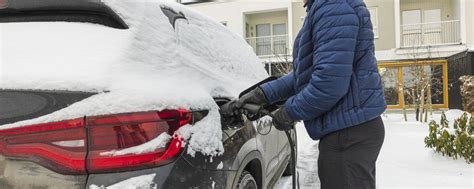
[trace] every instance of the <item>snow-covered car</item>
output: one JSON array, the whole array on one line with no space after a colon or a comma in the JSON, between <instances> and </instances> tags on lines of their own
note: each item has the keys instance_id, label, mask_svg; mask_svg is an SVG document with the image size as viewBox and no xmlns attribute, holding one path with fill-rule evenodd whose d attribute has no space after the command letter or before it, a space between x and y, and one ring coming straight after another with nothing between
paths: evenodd
<instances>
[{"instance_id":1,"label":"snow-covered car","mask_svg":"<svg viewBox=\"0 0 474 189\"><path fill-rule=\"evenodd\" d=\"M271 128L271 122L265 117L253 122L242 115L241 129L225 129L227 123L221 121L219 106L238 96L239 92L267 77L263 67L249 45L239 36L229 31L221 24L203 15L176 3L147 0L0 0L0 189L123 188L271 188L286 169L290 158L290 147L284 133Z\"/></svg>"}]
</instances>

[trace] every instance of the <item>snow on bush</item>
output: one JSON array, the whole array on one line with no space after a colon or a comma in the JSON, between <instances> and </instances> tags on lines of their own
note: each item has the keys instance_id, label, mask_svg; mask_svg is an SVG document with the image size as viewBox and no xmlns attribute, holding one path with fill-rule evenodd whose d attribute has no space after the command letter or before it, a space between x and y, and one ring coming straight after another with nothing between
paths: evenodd
<instances>
[{"instance_id":1,"label":"snow on bush","mask_svg":"<svg viewBox=\"0 0 474 189\"><path fill-rule=\"evenodd\" d=\"M463 106L464 110L470 112L474 112L474 76L462 76L460 79L461 83L462 81L461 90L461 95L463 99Z\"/></svg>"},{"instance_id":2,"label":"snow on bush","mask_svg":"<svg viewBox=\"0 0 474 189\"><path fill-rule=\"evenodd\" d=\"M425 139L426 147L433 148L435 151L447 156L452 157L456 159L459 157L463 158L469 163L474 163L474 116L468 114L467 112L462 114L458 119L455 119L450 125L450 118L443 112L439 125L436 121L431 121L429 125L429 135Z\"/></svg>"},{"instance_id":3,"label":"snow on bush","mask_svg":"<svg viewBox=\"0 0 474 189\"><path fill-rule=\"evenodd\" d=\"M153 0L138 1L134 0L104 0L130 27L126 30L115 29L100 25L87 23L47 22L21 23L1 23L2 33L2 78L0 82L0 89L88 91L98 94L53 113L33 119L1 126L2 129L77 118L81 117L131 112L152 111L181 108L195 110L211 110L207 117L193 126L184 128L181 132L186 135L189 143L189 153L200 152L206 155L223 154L222 133L218 108L212 97L223 97L236 98L239 92L268 76L252 49L240 36L231 32L220 23L209 18L180 4ZM174 29L160 7L167 7L184 14L188 21L179 20Z\"/></svg>"}]
</instances>

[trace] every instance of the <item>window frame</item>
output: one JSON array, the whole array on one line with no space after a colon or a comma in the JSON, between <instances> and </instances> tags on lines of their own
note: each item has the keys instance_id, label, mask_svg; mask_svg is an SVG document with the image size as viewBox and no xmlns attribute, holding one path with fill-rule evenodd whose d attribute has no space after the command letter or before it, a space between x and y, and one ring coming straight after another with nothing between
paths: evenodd
<instances>
[{"instance_id":1,"label":"window frame","mask_svg":"<svg viewBox=\"0 0 474 189\"><path fill-rule=\"evenodd\" d=\"M368 7L369 12L371 17L370 16L372 23L372 25L374 33L374 38L377 39L380 37L379 27L379 23L378 8L377 6L371 6L373 7ZM373 10L375 14L374 16L371 11L372 10ZM374 20L373 18L375 18L375 22Z\"/></svg>"},{"instance_id":2,"label":"window frame","mask_svg":"<svg viewBox=\"0 0 474 189\"><path fill-rule=\"evenodd\" d=\"M399 86L398 92L399 94L398 98L399 102L397 105L387 105L387 109L397 109L410 108L414 107L405 103L405 96L403 92L403 67L415 66L420 65L422 66L427 65L442 65L442 73L443 83L442 81L443 89L443 104L432 104L433 109L445 109L449 108L449 94L448 90L449 86L448 79L449 81L448 72L447 60L425 60L423 61L418 61L396 62L387 62L379 63L378 66L379 69L384 68L394 68L398 69L398 77L393 79L396 79Z\"/></svg>"}]
</instances>

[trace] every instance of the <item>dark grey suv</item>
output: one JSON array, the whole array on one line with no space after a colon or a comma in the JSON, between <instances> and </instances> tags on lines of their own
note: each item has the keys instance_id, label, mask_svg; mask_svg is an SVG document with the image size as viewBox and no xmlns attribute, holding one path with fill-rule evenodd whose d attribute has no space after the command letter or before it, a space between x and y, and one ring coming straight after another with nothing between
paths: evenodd
<instances>
[{"instance_id":1,"label":"dark grey suv","mask_svg":"<svg viewBox=\"0 0 474 189\"><path fill-rule=\"evenodd\" d=\"M128 188L271 188L284 172L289 174L290 146L284 133L272 128L272 123L266 117L256 121L250 121L242 114L239 129L229 129L226 122L220 122L219 107L246 87L266 77L264 69L250 47L241 38L209 18L178 4L149 1L120 0L0 0L0 31L2 35L2 66L0 70L0 189Z\"/></svg>"}]
</instances>

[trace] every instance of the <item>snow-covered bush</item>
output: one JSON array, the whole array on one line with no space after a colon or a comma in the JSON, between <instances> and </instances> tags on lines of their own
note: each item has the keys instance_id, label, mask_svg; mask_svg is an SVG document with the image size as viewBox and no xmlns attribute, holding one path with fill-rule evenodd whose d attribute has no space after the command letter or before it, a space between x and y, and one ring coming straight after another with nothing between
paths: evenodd
<instances>
[{"instance_id":1,"label":"snow-covered bush","mask_svg":"<svg viewBox=\"0 0 474 189\"><path fill-rule=\"evenodd\" d=\"M433 148L437 152L455 159L460 158L464 158L469 163L474 163L474 116L469 116L468 113L464 113L460 118L456 119L450 128L449 122L446 118L446 116L443 111L439 125L436 121L432 121L429 125L429 135L425 139L426 147Z\"/></svg>"},{"instance_id":2,"label":"snow-covered bush","mask_svg":"<svg viewBox=\"0 0 474 189\"><path fill-rule=\"evenodd\" d=\"M461 90L461 95L463 98L463 104L464 110L470 112L474 112L474 76L462 76L460 79L461 83L462 81Z\"/></svg>"}]
</instances>

